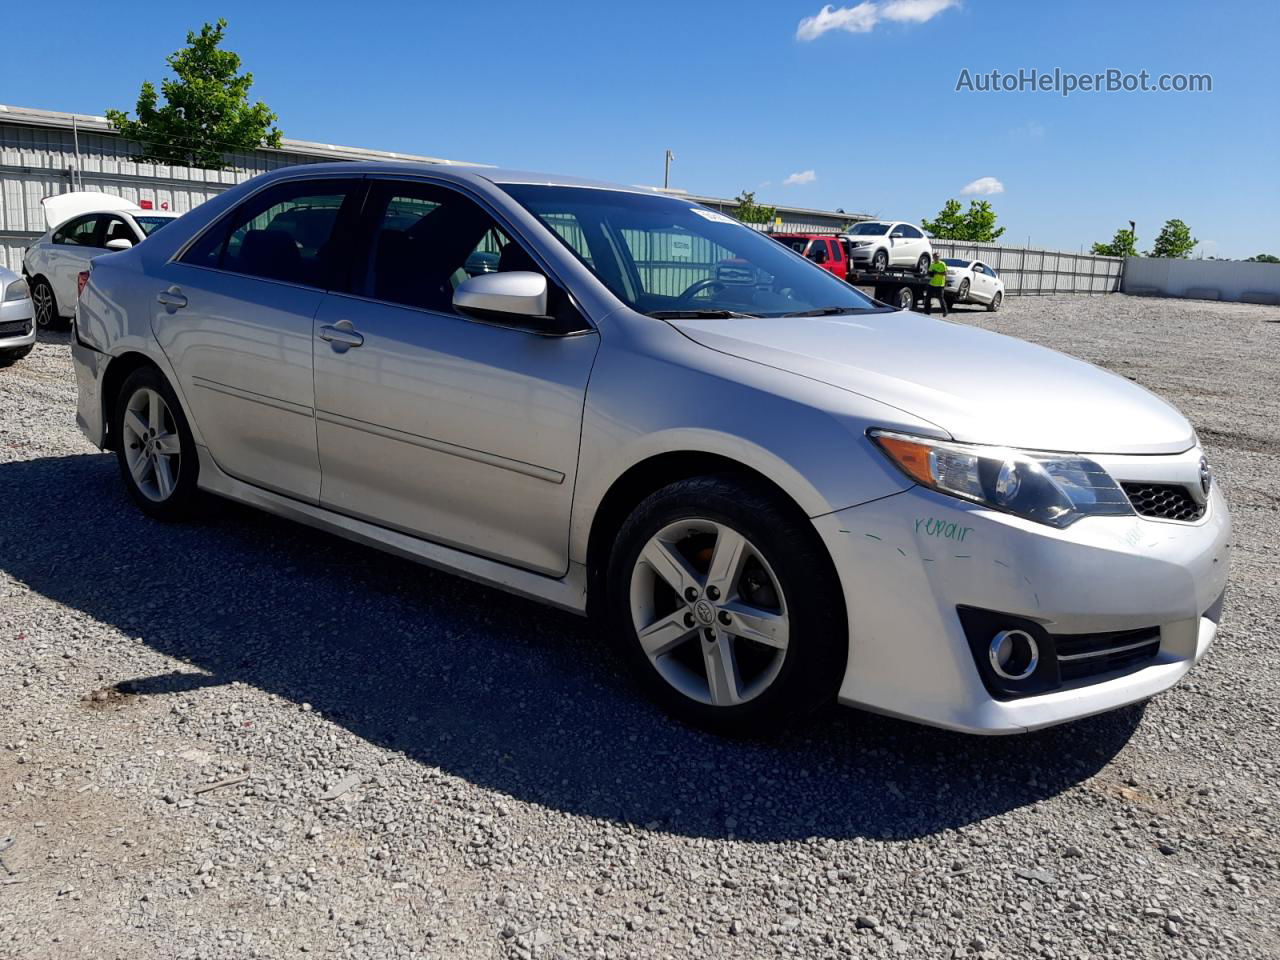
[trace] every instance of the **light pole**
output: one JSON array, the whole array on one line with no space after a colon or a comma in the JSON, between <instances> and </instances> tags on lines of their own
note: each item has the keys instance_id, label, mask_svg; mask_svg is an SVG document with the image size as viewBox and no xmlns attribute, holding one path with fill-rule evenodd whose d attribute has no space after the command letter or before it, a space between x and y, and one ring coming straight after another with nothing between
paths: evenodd
<instances>
[{"instance_id":1,"label":"light pole","mask_svg":"<svg viewBox=\"0 0 1280 960\"><path fill-rule=\"evenodd\" d=\"M1132 220L1128 220L1131 228L1131 241L1130 248L1135 256L1137 255L1136 246L1136 223Z\"/></svg>"},{"instance_id":2,"label":"light pole","mask_svg":"<svg viewBox=\"0 0 1280 960\"><path fill-rule=\"evenodd\" d=\"M664 190L669 189L669 175L671 162L676 158L672 150L668 149L665 151L664 170Z\"/></svg>"}]
</instances>

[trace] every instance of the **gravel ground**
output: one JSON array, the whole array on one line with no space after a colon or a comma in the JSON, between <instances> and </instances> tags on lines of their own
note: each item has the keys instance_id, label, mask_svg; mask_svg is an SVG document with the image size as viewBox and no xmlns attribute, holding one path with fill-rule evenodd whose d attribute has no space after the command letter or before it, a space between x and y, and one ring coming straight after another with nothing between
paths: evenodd
<instances>
[{"instance_id":1,"label":"gravel ground","mask_svg":"<svg viewBox=\"0 0 1280 960\"><path fill-rule=\"evenodd\" d=\"M1115 296L1009 300L1001 314L962 309L957 319L1051 345L1122 372L1176 402L1196 423L1236 514L1233 584L1217 647L1183 685L1145 705L1036 734L1004 739L969 738L835 707L777 743L728 742L671 724L639 697L579 620L218 501L194 523L169 528L148 521L126 501L112 457L92 451L73 426L74 384L64 335L0 375L0 835L13 837L0 869L0 956L29 958L466 957L1280 957L1280 715L1278 705L1280 454L1280 309Z\"/></svg>"}]
</instances>

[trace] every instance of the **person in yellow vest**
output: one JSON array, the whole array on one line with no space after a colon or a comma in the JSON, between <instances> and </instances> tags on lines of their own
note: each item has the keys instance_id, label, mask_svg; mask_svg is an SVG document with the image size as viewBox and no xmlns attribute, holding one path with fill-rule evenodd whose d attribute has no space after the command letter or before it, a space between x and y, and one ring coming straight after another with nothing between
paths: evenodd
<instances>
[{"instance_id":1,"label":"person in yellow vest","mask_svg":"<svg viewBox=\"0 0 1280 960\"><path fill-rule=\"evenodd\" d=\"M935 252L931 263L928 269L929 285L924 296L925 313L931 315L932 311L931 301L935 298L941 303L943 317L948 316L948 307L946 299L945 290L947 268L940 254Z\"/></svg>"}]
</instances>

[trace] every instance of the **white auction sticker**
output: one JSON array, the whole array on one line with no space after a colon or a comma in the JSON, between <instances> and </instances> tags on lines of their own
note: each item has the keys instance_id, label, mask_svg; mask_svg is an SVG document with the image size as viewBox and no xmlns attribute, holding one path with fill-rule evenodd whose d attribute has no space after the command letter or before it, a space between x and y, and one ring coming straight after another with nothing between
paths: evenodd
<instances>
[{"instance_id":1,"label":"white auction sticker","mask_svg":"<svg viewBox=\"0 0 1280 960\"><path fill-rule=\"evenodd\" d=\"M700 208L690 208L691 212L707 220L718 223L732 224L738 222L727 216L717 212Z\"/></svg>"}]
</instances>

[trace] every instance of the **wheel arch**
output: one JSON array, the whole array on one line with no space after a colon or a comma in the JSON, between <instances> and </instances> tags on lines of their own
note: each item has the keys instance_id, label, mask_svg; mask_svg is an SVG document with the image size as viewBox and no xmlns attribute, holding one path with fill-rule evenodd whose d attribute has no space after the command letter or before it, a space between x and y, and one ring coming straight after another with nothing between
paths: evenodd
<instances>
[{"instance_id":1,"label":"wheel arch","mask_svg":"<svg viewBox=\"0 0 1280 960\"><path fill-rule=\"evenodd\" d=\"M138 369L149 366L168 381L168 376L153 359L138 351L127 351L111 358L106 367L102 377L100 395L104 442L103 448L112 450L116 449L116 440L112 426L112 412L120 390L129 376Z\"/></svg>"},{"instance_id":2,"label":"wheel arch","mask_svg":"<svg viewBox=\"0 0 1280 960\"><path fill-rule=\"evenodd\" d=\"M600 613L604 595L610 545L629 515L645 497L672 483L698 476L724 474L741 477L764 488L793 510L798 520L808 521L808 515L794 496L766 474L737 460L721 454L695 450L678 450L655 454L632 465L612 482L594 511L587 539L587 610L589 615ZM834 576L834 561L824 544L823 550Z\"/></svg>"}]
</instances>

